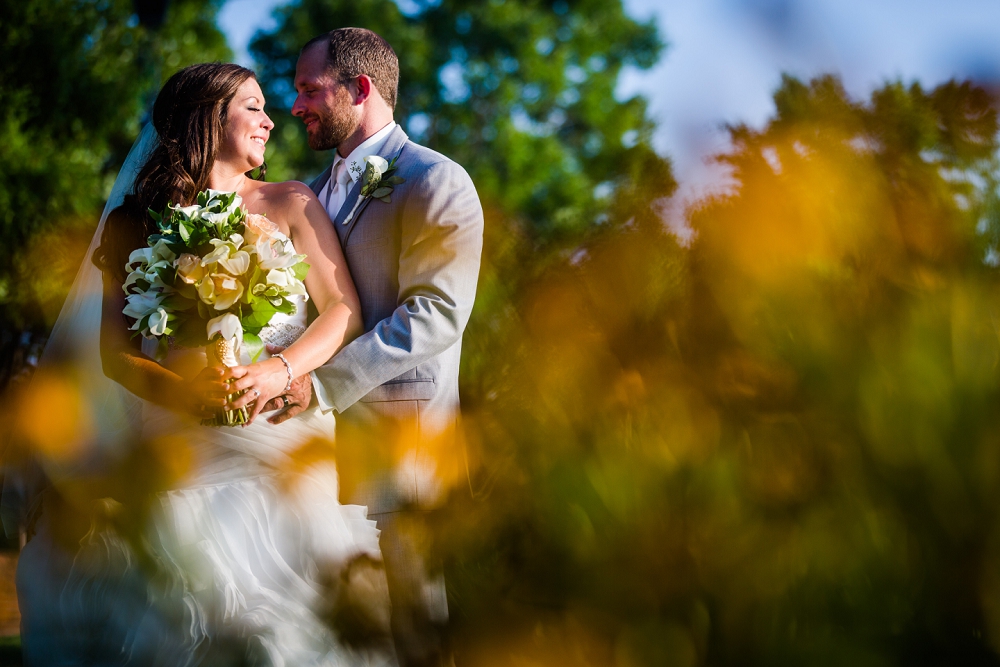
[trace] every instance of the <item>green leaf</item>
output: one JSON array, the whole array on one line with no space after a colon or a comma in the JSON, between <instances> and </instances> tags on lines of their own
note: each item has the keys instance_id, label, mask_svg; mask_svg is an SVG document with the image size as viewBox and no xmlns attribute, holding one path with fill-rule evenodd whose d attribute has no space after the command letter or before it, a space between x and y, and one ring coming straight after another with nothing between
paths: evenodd
<instances>
[{"instance_id":1,"label":"green leaf","mask_svg":"<svg viewBox=\"0 0 1000 667\"><path fill-rule=\"evenodd\" d=\"M292 266L291 270L294 276L300 281L304 281L308 272L310 268L310 264L303 261L301 261Z\"/></svg>"},{"instance_id":2,"label":"green leaf","mask_svg":"<svg viewBox=\"0 0 1000 667\"><path fill-rule=\"evenodd\" d=\"M385 181L388 185L392 186L399 185L405 183L405 179L401 177L397 176L393 176Z\"/></svg>"},{"instance_id":3,"label":"green leaf","mask_svg":"<svg viewBox=\"0 0 1000 667\"><path fill-rule=\"evenodd\" d=\"M163 300L162 304L165 309L175 312L182 311L186 311L194 309L196 305L196 301L179 294L175 294Z\"/></svg>"},{"instance_id":4,"label":"green leaf","mask_svg":"<svg viewBox=\"0 0 1000 667\"><path fill-rule=\"evenodd\" d=\"M371 195L375 198L382 199L383 197L387 197L393 191L392 187L385 186L381 186L375 190Z\"/></svg>"},{"instance_id":5,"label":"green leaf","mask_svg":"<svg viewBox=\"0 0 1000 667\"><path fill-rule=\"evenodd\" d=\"M254 302L251 307L254 312L261 313L273 314L274 310L273 306L268 303L267 301L262 299Z\"/></svg>"},{"instance_id":6,"label":"green leaf","mask_svg":"<svg viewBox=\"0 0 1000 667\"><path fill-rule=\"evenodd\" d=\"M168 337L165 335L158 338L156 350L154 356L157 360L161 360L165 359L169 351L169 342Z\"/></svg>"},{"instance_id":7,"label":"green leaf","mask_svg":"<svg viewBox=\"0 0 1000 667\"><path fill-rule=\"evenodd\" d=\"M271 304L265 300L260 300L260 303L264 303L272 309L269 311L259 311L255 310L244 316L241 320L244 324L245 331L258 331L269 323L275 312L276 312Z\"/></svg>"},{"instance_id":8,"label":"green leaf","mask_svg":"<svg viewBox=\"0 0 1000 667\"><path fill-rule=\"evenodd\" d=\"M168 266L156 268L155 272L162 282L167 285L172 285L175 278L175 268Z\"/></svg>"},{"instance_id":9,"label":"green leaf","mask_svg":"<svg viewBox=\"0 0 1000 667\"><path fill-rule=\"evenodd\" d=\"M181 282L175 287L179 296L191 302L192 306L196 304L198 300L198 298L196 286Z\"/></svg>"},{"instance_id":10,"label":"green leaf","mask_svg":"<svg viewBox=\"0 0 1000 667\"><path fill-rule=\"evenodd\" d=\"M379 197L380 201L382 201L386 203L390 203L392 201L391 200L390 196L387 195L383 197Z\"/></svg>"},{"instance_id":11,"label":"green leaf","mask_svg":"<svg viewBox=\"0 0 1000 667\"><path fill-rule=\"evenodd\" d=\"M243 344L249 355L252 362L256 362L264 348L263 342L259 336L253 333L247 333L245 330L243 338Z\"/></svg>"},{"instance_id":12,"label":"green leaf","mask_svg":"<svg viewBox=\"0 0 1000 667\"><path fill-rule=\"evenodd\" d=\"M275 311L285 314L293 314L296 308L295 303L291 301L283 298L278 298L280 299L276 305L275 303Z\"/></svg>"}]
</instances>

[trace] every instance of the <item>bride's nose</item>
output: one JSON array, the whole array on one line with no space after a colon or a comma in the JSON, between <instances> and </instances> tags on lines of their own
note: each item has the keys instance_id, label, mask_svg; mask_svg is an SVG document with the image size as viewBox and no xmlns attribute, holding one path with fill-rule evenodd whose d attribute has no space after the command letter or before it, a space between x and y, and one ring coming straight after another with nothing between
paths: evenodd
<instances>
[{"instance_id":1,"label":"bride's nose","mask_svg":"<svg viewBox=\"0 0 1000 667\"><path fill-rule=\"evenodd\" d=\"M270 118L265 112L264 118L261 124L261 127L269 131L274 128L274 123Z\"/></svg>"}]
</instances>

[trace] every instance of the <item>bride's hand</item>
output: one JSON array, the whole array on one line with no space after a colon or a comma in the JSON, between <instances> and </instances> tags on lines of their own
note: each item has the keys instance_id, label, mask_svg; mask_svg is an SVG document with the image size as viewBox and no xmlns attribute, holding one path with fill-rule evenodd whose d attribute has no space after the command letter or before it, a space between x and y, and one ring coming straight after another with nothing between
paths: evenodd
<instances>
[{"instance_id":1,"label":"bride's hand","mask_svg":"<svg viewBox=\"0 0 1000 667\"><path fill-rule=\"evenodd\" d=\"M262 410L267 402L283 394L288 380L288 375L285 364L279 358L271 358L246 366L237 366L230 369L231 377L236 378L235 382L230 386L229 393L236 393L244 389L248 391L227 405L226 409L239 409L247 405L249 416L247 424L251 423Z\"/></svg>"},{"instance_id":2,"label":"bride's hand","mask_svg":"<svg viewBox=\"0 0 1000 667\"><path fill-rule=\"evenodd\" d=\"M217 410L225 404L227 394L231 391L225 382L226 376L225 369L217 367L208 367L201 370L197 376L190 380L185 382L174 395L176 401L175 410L203 419L212 418Z\"/></svg>"}]
</instances>

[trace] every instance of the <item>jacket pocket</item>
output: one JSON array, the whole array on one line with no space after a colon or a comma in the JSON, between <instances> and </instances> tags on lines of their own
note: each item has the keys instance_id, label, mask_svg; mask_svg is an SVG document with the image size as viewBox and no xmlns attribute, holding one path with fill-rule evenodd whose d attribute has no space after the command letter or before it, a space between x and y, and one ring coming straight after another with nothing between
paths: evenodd
<instances>
[{"instance_id":1,"label":"jacket pocket","mask_svg":"<svg viewBox=\"0 0 1000 667\"><path fill-rule=\"evenodd\" d=\"M359 400L366 403L398 401L421 400L428 400L434 397L437 390L433 379L422 378L420 379L394 380L380 385L364 396Z\"/></svg>"}]
</instances>

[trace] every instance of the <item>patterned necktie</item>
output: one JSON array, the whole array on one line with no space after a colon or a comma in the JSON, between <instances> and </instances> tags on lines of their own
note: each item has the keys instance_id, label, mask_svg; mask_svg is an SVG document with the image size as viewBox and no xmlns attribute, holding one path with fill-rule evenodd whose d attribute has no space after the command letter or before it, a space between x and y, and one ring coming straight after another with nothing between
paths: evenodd
<instances>
[{"instance_id":1,"label":"patterned necktie","mask_svg":"<svg viewBox=\"0 0 1000 667\"><path fill-rule=\"evenodd\" d=\"M346 167L346 160L342 159L338 159L333 168L330 187L328 188L326 202L326 208L331 220L335 218L346 200L348 187L346 186L350 179L350 175Z\"/></svg>"}]
</instances>

